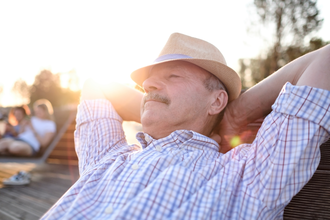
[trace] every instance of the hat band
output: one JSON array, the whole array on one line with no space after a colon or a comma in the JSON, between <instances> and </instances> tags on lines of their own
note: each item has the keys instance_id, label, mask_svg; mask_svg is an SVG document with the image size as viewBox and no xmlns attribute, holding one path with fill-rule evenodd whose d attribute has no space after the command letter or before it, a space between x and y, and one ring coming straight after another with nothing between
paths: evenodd
<instances>
[{"instance_id":1,"label":"hat band","mask_svg":"<svg viewBox=\"0 0 330 220\"><path fill-rule=\"evenodd\" d=\"M155 60L154 59L154 63L161 62L167 60L183 59L192 58L192 57L182 54L167 54L163 55L159 57Z\"/></svg>"}]
</instances>

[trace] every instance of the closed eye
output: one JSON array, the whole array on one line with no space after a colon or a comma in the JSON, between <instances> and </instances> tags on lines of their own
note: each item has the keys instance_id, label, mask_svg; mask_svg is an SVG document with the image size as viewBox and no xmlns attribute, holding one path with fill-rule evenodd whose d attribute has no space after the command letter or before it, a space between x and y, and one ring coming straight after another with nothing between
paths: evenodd
<instances>
[{"instance_id":1,"label":"closed eye","mask_svg":"<svg viewBox=\"0 0 330 220\"><path fill-rule=\"evenodd\" d=\"M171 73L170 78L176 78L181 76L177 75L172 74Z\"/></svg>"}]
</instances>

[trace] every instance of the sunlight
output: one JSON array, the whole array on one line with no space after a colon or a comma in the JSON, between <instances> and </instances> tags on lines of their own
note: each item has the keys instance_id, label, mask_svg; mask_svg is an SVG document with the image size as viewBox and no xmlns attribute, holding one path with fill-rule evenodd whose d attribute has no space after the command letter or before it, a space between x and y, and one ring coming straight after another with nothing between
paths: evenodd
<instances>
[{"instance_id":1,"label":"sunlight","mask_svg":"<svg viewBox=\"0 0 330 220\"><path fill-rule=\"evenodd\" d=\"M90 78L101 84L107 84L111 82L117 82L127 84L134 84L130 77L131 70L128 70L132 68L131 66L127 68L127 64L124 68L123 66L117 64L121 62L118 60L116 65L112 65L111 67L103 62L102 64L95 62L94 66L92 62L91 61L88 65L84 64L81 64L77 70L77 75L79 78L80 89L82 86L85 81L85 80Z\"/></svg>"},{"instance_id":2,"label":"sunlight","mask_svg":"<svg viewBox=\"0 0 330 220\"><path fill-rule=\"evenodd\" d=\"M242 143L241 140L240 136L234 136L230 141L230 146L233 148L241 144Z\"/></svg>"},{"instance_id":3,"label":"sunlight","mask_svg":"<svg viewBox=\"0 0 330 220\"><path fill-rule=\"evenodd\" d=\"M116 72L110 73L108 73L104 72L106 73L102 73L92 74L94 75L87 74L84 76L83 76L84 78L87 77L91 78L97 82L101 84L107 84L111 82L117 82L125 84L134 84L134 83L129 76L129 74L116 74Z\"/></svg>"},{"instance_id":4,"label":"sunlight","mask_svg":"<svg viewBox=\"0 0 330 220\"><path fill-rule=\"evenodd\" d=\"M0 86L3 86L3 91L0 95L0 106L18 105L22 102L19 97L11 92L14 82L20 78L26 81L28 85L32 85L35 77L41 70L46 69L54 73L63 73L63 86L68 87L65 83L65 75L74 69L79 79L79 86L71 89L75 90L81 87L86 79L92 78L101 83L106 83L112 81L131 84L130 73L156 59L163 46L171 33L179 32L209 41L220 49L230 67L238 71L237 58L255 57L262 46L259 39L254 36L248 35L246 31L247 19L250 15L247 11L247 6L252 0L239 0L240 3L228 1L224 10L219 1L212 1L207 4L201 4L197 1L189 1L190 10L181 11L187 6L188 1L169 1L165 2L145 1L130 1L128 8L127 2L115 1L87 2L82 1L50 2L36 0L31 2L22 1L18 4L11 1L3 1L0 5L0 21L7 21L1 22L0 29L2 33L0 43L0 71L1 77ZM329 29L323 28L322 36L329 36ZM323 26L329 25L326 18ZM171 11L172 16L168 16L167 11ZM200 16L195 15L207 10ZM329 16L325 12L322 16ZM323 4L329 4L322 0Z\"/></svg>"}]
</instances>

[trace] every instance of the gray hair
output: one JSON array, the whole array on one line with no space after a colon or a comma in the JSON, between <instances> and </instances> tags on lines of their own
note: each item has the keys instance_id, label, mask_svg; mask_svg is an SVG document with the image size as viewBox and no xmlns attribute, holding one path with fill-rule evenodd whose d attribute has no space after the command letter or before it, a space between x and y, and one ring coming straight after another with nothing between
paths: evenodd
<instances>
[{"instance_id":1,"label":"gray hair","mask_svg":"<svg viewBox=\"0 0 330 220\"><path fill-rule=\"evenodd\" d=\"M228 95L228 93L225 87L221 81L214 75L210 73L208 77L204 80L204 85L206 89L212 92L212 91L217 90L224 90ZM223 118L224 114L226 108L224 108L217 116L215 122L212 127L213 127L214 130L214 127L220 123Z\"/></svg>"},{"instance_id":2,"label":"gray hair","mask_svg":"<svg viewBox=\"0 0 330 220\"><path fill-rule=\"evenodd\" d=\"M219 90L225 90L227 93L227 91L224 85L223 84L217 77L210 73L210 76L205 79L204 81L204 85L206 89L210 91Z\"/></svg>"}]
</instances>

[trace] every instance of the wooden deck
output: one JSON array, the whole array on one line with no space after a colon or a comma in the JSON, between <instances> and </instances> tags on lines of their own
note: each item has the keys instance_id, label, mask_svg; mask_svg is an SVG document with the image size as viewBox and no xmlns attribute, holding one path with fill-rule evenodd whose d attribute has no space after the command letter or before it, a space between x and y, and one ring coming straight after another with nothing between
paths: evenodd
<instances>
[{"instance_id":1,"label":"wooden deck","mask_svg":"<svg viewBox=\"0 0 330 220\"><path fill-rule=\"evenodd\" d=\"M35 164L1 163L0 164L0 220L16 220L20 219L25 220L33 220L38 219L58 200L79 177L78 171L78 167L75 165L42 164L37 165ZM32 176L30 185L24 186L20 186L10 187L2 185L2 180L18 172L20 170L29 171Z\"/></svg>"}]
</instances>

